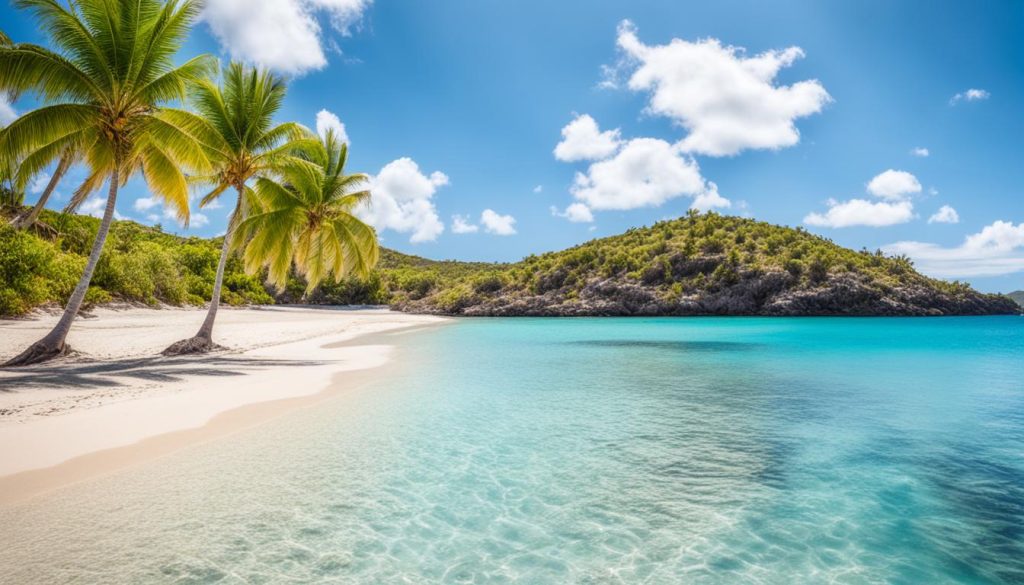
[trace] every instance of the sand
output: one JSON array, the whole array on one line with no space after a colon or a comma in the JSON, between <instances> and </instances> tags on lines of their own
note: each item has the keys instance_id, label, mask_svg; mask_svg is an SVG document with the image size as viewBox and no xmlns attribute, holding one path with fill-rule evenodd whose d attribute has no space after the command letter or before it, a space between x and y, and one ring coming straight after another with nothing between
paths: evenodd
<instances>
[{"instance_id":1,"label":"sand","mask_svg":"<svg viewBox=\"0 0 1024 585\"><path fill-rule=\"evenodd\" d=\"M245 428L309 403L329 387L335 390L359 379L353 372L384 366L394 350L392 338L382 342L377 334L444 323L444 318L410 315L379 309L268 307L248 309L221 309L215 328L215 340L229 349L214 354L168 358L158 356L168 344L195 333L206 313L197 309L99 309L76 321L68 341L77 354L44 365L0 371L0 444L5 446L0 459L0 504L19 501L74 482L100 475ZM58 317L46 316L33 320L0 320L0 360L11 356L47 332Z\"/></svg>"}]
</instances>

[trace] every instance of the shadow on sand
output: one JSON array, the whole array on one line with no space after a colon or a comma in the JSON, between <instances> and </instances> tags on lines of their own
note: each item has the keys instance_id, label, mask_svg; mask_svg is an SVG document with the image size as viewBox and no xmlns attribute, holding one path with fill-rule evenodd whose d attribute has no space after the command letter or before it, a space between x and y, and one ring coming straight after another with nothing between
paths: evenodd
<instances>
[{"instance_id":1,"label":"shadow on sand","mask_svg":"<svg viewBox=\"0 0 1024 585\"><path fill-rule=\"evenodd\" d=\"M102 360L62 359L42 365L17 369L0 370L0 392L9 392L39 387L63 387L69 389L112 387L123 385L125 378L165 383L179 381L188 376L203 376L218 377L243 375L257 369L278 367L318 365L324 362L308 360L283 360L233 356L226 354L207 354L172 358L152 357L117 360Z\"/></svg>"}]
</instances>

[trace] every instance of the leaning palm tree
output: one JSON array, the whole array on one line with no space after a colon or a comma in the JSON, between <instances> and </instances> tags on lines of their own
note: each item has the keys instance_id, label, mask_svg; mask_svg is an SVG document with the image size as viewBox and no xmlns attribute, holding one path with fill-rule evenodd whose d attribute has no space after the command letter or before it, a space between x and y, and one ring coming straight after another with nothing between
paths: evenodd
<instances>
[{"instance_id":1,"label":"leaning palm tree","mask_svg":"<svg viewBox=\"0 0 1024 585\"><path fill-rule=\"evenodd\" d=\"M211 175L193 179L213 187L202 199L199 205L204 206L233 190L236 195L234 209L230 216L217 268L211 299L206 317L195 336L176 342L163 351L164 356L206 352L217 347L212 338L212 332L219 305L226 261L232 249L232 233L246 210L247 184L254 179L274 175L287 165L302 165L303 161L295 153L315 146L318 142L307 129L296 123L273 124L273 119L285 98L286 88L283 79L267 72L232 61L224 71L221 86L210 80L199 81L193 90L192 103L204 121L205 131L201 134L214 170Z\"/></svg>"},{"instance_id":2,"label":"leaning palm tree","mask_svg":"<svg viewBox=\"0 0 1024 585\"><path fill-rule=\"evenodd\" d=\"M35 204L28 210L15 216L9 223L16 229L25 229L34 225L40 213L46 206L50 197L61 180L76 160L77 153L74 149L70 148L60 154L56 167L53 172ZM15 175L17 184L22 190L31 177L20 169Z\"/></svg>"},{"instance_id":3,"label":"leaning palm tree","mask_svg":"<svg viewBox=\"0 0 1024 585\"><path fill-rule=\"evenodd\" d=\"M68 349L65 339L82 304L101 253L114 215L118 189L134 174L141 171L151 190L186 223L188 218L188 186L182 169L206 172L210 163L194 131L201 126L195 115L165 106L171 102L184 100L188 86L209 74L215 62L210 56L199 56L175 67L173 60L199 10L192 0L77 0L65 6L56 0L15 0L14 5L34 12L54 49L30 44L17 44L0 47L0 91L32 92L48 104L22 115L0 133L0 154L17 159L34 155L37 164L58 159L71 146L80 145L90 174L75 196L78 201L107 181L109 188L102 219L83 273L54 330L4 365L26 365L64 354Z\"/></svg>"},{"instance_id":4,"label":"leaning palm tree","mask_svg":"<svg viewBox=\"0 0 1024 585\"><path fill-rule=\"evenodd\" d=\"M283 171L281 182L262 177L255 184L252 209L248 217L241 221L234 237L236 245L243 245L246 270L251 273L267 268L269 281L279 288L284 286L293 262L296 269L307 281L306 294L310 293L332 272L336 282L349 275L365 277L378 261L379 247L375 230L354 215L355 208L369 200L370 192L362 188L369 179L365 174L346 175L347 145L340 142L333 131L328 131L316 149L306 154L306 159L314 165L291 165Z\"/></svg>"}]
</instances>

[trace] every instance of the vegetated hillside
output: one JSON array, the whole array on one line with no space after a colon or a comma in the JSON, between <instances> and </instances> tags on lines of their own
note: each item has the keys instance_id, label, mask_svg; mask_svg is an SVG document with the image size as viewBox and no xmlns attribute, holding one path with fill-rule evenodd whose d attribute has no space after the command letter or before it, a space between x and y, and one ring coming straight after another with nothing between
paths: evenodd
<instances>
[{"instance_id":1,"label":"vegetated hillside","mask_svg":"<svg viewBox=\"0 0 1024 585\"><path fill-rule=\"evenodd\" d=\"M979 294L967 285L928 279L915 272L907 259L845 249L806 232L739 218L707 214L673 220L511 264L435 261L383 249L379 267L365 280L351 278L325 282L316 292L304 298L305 283L294 275L280 292L266 285L264 275L245 275L239 258L231 258L226 268L224 302L233 305L283 303L342 304L387 304L404 311L473 315L657 315L736 314L795 315L813 314L914 315L1011 313L1019 310L1007 296ZM89 304L118 301L142 304L203 305L210 299L221 239L185 238L130 221L115 221L87 298ZM43 212L41 226L19 233L6 226L11 209L0 215L0 316L18 316L40 306L62 304L77 281L99 222L93 217Z\"/></svg>"},{"instance_id":2,"label":"vegetated hillside","mask_svg":"<svg viewBox=\"0 0 1024 585\"><path fill-rule=\"evenodd\" d=\"M222 240L179 236L165 233L158 227L145 226L132 221L115 221L86 299L87 305L116 302L152 305L203 305L209 302ZM44 211L37 226L21 233L7 226L16 210L13 206L0 210L0 316L19 316L39 307L61 305L77 283L99 223L96 218ZM420 298L428 292L470 274L497 266L492 264L432 261L384 249L378 269L366 280L351 278L325 282L311 295L304 298L305 282L293 274L283 290L278 291L265 284L265 274L246 275L239 257L230 257L226 267L222 302L232 305L288 303L340 304L388 304L394 299Z\"/></svg>"},{"instance_id":3,"label":"vegetated hillside","mask_svg":"<svg viewBox=\"0 0 1024 585\"><path fill-rule=\"evenodd\" d=\"M1007 296L1015 301L1019 305L1024 309L1024 290L1020 291L1015 291L1010 293L1009 292Z\"/></svg>"},{"instance_id":4,"label":"vegetated hillside","mask_svg":"<svg viewBox=\"0 0 1024 585\"><path fill-rule=\"evenodd\" d=\"M470 315L865 315L945 315L1008 314L1020 311L1008 297L978 293L966 284L930 279L916 272L908 258L849 250L808 232L737 217L691 213L686 217L632 230L622 235L595 240L567 250L527 258L515 264L477 271L430 291L420 299L396 300L397 306L407 311Z\"/></svg>"}]
</instances>

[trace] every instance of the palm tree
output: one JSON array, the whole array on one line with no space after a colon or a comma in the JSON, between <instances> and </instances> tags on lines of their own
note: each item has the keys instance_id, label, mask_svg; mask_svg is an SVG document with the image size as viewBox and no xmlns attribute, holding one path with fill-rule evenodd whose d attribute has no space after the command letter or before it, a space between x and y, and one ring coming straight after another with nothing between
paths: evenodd
<instances>
[{"instance_id":1,"label":"palm tree","mask_svg":"<svg viewBox=\"0 0 1024 585\"><path fill-rule=\"evenodd\" d=\"M268 72L233 62L224 71L221 87L211 80L200 81L195 86L191 102L206 124L202 136L214 171L208 176L195 178L197 182L212 185L212 190L201 199L203 207L233 189L236 194L235 207L229 219L215 278L212 296L206 317L195 337L176 342L163 351L164 355L207 352L217 347L212 341L212 332L219 305L226 261L232 249L232 233L247 208L247 184L254 179L274 175L287 165L293 166L304 164L294 153L316 146L317 142L306 128L294 123L272 124L285 96L286 88L283 79Z\"/></svg>"},{"instance_id":2,"label":"palm tree","mask_svg":"<svg viewBox=\"0 0 1024 585\"><path fill-rule=\"evenodd\" d=\"M369 180L366 174L345 175L348 146L340 142L332 131L328 131L316 148L304 156L312 165L292 165L285 169L280 182L265 178L257 180L254 190L254 201L250 215L240 223L235 235L236 246L245 242L244 258L247 272L253 273L264 267L268 269L269 281L279 288L284 286L293 261L297 270L307 281L306 294L311 293L327 275L333 273L336 282L350 274L365 277L378 261L379 248L375 230L352 214L356 207L369 199L370 191L360 189Z\"/></svg>"},{"instance_id":3,"label":"palm tree","mask_svg":"<svg viewBox=\"0 0 1024 585\"><path fill-rule=\"evenodd\" d=\"M65 339L83 301L111 225L119 188L136 172L142 172L150 189L186 223L188 218L188 186L182 169L204 172L210 167L204 149L194 133L202 127L196 115L166 106L168 102L184 100L187 86L209 75L215 63L211 56L199 56L175 67L173 60L199 10L193 0L134 0L130 2L107 0L77 0L65 6L55 0L15 0L15 6L33 11L55 49L29 44L16 44L0 48L0 91L33 92L48 104L22 115L0 133L0 155L19 160L31 156L37 165L52 161L71 148L81 147L90 174L74 196L78 202L107 181L109 188L102 219L82 276L67 303L63 315L52 331L4 365L23 365L39 362L67 352Z\"/></svg>"},{"instance_id":4,"label":"palm tree","mask_svg":"<svg viewBox=\"0 0 1024 585\"><path fill-rule=\"evenodd\" d=\"M31 209L14 217L10 223L15 229L26 229L35 224L41 211L45 208L50 196L54 191L57 185L75 161L77 155L73 149L69 149L59 155L58 163L37 201ZM29 179L20 169L16 175L16 180L19 187L23 190Z\"/></svg>"}]
</instances>

